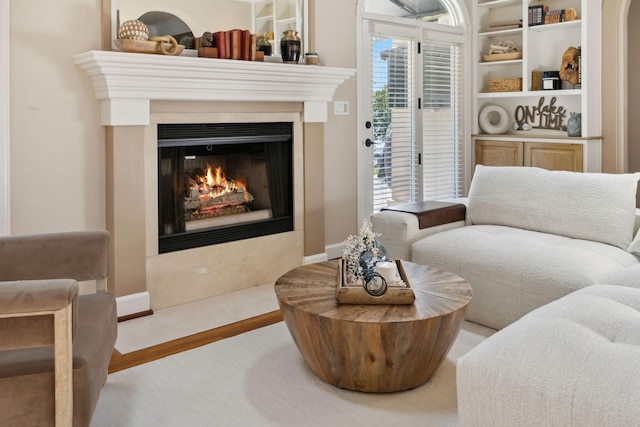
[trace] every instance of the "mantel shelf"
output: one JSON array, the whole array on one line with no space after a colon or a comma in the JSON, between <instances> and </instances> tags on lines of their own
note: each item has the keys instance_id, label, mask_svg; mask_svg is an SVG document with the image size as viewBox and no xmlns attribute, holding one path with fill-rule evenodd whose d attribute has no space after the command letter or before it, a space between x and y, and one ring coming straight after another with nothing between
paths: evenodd
<instances>
[{"instance_id":1,"label":"mantel shelf","mask_svg":"<svg viewBox=\"0 0 640 427\"><path fill-rule=\"evenodd\" d=\"M133 125L147 125L150 121L150 100L209 101L304 102L304 122L327 122L327 103L331 101L338 86L355 74L355 69L204 58L130 53L113 51L89 51L73 56L74 61L92 80L95 92L102 105L102 124L106 126Z\"/></svg>"}]
</instances>

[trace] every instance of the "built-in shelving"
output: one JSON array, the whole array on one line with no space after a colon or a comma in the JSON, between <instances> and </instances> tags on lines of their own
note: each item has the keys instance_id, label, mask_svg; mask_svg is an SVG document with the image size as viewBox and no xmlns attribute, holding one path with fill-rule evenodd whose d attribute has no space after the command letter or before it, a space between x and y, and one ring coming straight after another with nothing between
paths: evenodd
<instances>
[{"instance_id":1,"label":"built-in shelving","mask_svg":"<svg viewBox=\"0 0 640 427\"><path fill-rule=\"evenodd\" d=\"M563 119L566 125L570 113L581 113L582 122L582 140L590 141L589 151L584 152L592 158L585 158L585 164L592 170L599 161L600 152L594 148L594 141L601 139L601 14L602 0L494 0L490 1L476 0L474 11L475 36L473 40L474 46L474 114L477 119L487 105L498 105L508 112L514 122L516 109L528 108L533 111L543 97L546 106L553 100L555 106L562 107L566 113ZM563 55L569 47L581 47L581 85L576 87L565 81L561 81L561 90L542 90L542 76L545 71L560 71ZM529 6L542 5L552 10L573 8L577 13L577 19L565 22L528 26ZM576 138L567 138L566 131L551 129L535 129L535 132L519 130L517 126L510 126L506 134L492 136L497 139L510 139L517 138L572 141ZM486 62L483 57L492 45L509 41L515 43L522 53L522 59ZM521 79L522 83L521 89L508 92L489 92L490 80ZM497 22L516 22L522 20L522 27L494 31ZM479 124L474 120L474 133L477 137L481 131ZM538 76L538 90L531 90L537 85L533 80L536 72ZM599 156L595 162L593 156Z\"/></svg>"},{"instance_id":2,"label":"built-in shelving","mask_svg":"<svg viewBox=\"0 0 640 427\"><path fill-rule=\"evenodd\" d=\"M284 31L291 30L297 31L302 39L304 30L304 18L307 5L307 0L261 0L253 2L254 27L252 32L258 35L272 35L271 42L273 55L280 56L280 40Z\"/></svg>"}]
</instances>

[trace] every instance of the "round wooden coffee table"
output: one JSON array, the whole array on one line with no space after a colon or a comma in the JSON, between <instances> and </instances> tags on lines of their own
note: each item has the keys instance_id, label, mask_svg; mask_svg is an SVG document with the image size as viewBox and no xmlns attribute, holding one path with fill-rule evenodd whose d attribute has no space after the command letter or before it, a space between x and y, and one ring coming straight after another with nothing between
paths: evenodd
<instances>
[{"instance_id":1,"label":"round wooden coffee table","mask_svg":"<svg viewBox=\"0 0 640 427\"><path fill-rule=\"evenodd\" d=\"M445 358L457 336L472 294L471 288L467 282L452 273L409 262L402 262L416 297L413 305L363 305L337 304L336 297L338 270L337 260L298 267L276 280L275 290L284 319L295 343L312 371L324 381L342 388L367 392L389 392L410 389L426 382Z\"/></svg>"}]
</instances>

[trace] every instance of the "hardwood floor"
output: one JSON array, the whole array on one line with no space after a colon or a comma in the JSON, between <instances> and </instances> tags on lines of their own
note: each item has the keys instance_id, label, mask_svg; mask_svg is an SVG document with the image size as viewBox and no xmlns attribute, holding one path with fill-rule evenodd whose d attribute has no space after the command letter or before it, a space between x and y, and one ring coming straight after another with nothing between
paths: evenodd
<instances>
[{"instance_id":1,"label":"hardwood floor","mask_svg":"<svg viewBox=\"0 0 640 427\"><path fill-rule=\"evenodd\" d=\"M284 320L279 309L271 312L236 322L199 333L140 350L125 354L121 354L115 349L110 362L108 373L112 373L136 366L175 354L202 346L249 331L273 324Z\"/></svg>"}]
</instances>

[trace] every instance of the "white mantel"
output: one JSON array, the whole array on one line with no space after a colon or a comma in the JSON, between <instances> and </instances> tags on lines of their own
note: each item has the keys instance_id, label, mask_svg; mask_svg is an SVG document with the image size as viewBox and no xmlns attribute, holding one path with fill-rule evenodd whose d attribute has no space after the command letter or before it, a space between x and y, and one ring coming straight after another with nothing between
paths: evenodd
<instances>
[{"instance_id":1,"label":"white mantel","mask_svg":"<svg viewBox=\"0 0 640 427\"><path fill-rule=\"evenodd\" d=\"M112 51L89 51L73 56L75 64L86 72L92 80L96 95L101 103L102 124L106 126L137 125L148 125L150 121L150 100L210 101L246 101L304 102L304 122L327 122L327 103L331 101L337 87L356 73L354 69L261 62L131 53Z\"/></svg>"}]
</instances>

